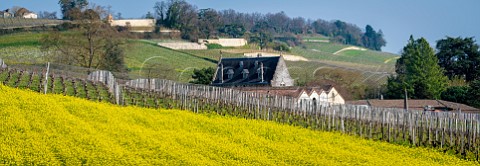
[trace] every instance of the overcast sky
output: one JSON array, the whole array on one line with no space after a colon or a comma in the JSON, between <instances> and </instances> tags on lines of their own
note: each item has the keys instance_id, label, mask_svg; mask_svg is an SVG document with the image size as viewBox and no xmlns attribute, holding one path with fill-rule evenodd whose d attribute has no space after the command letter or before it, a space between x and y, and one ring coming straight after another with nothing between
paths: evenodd
<instances>
[{"instance_id":1,"label":"overcast sky","mask_svg":"<svg viewBox=\"0 0 480 166\"><path fill-rule=\"evenodd\" d=\"M199 8L212 8L217 10L232 9L242 12L250 12L271 13L283 11L290 17L296 17L300 16L309 19L340 20L355 24L363 29L368 24L372 25L375 30L381 29L384 34L388 45L382 49L387 52L398 53L404 46L411 34L416 38L425 37L434 47L435 41L447 36L458 37L456 36L469 37L473 36L480 41L480 0L395 0L332 0L328 1L318 0L186 0L191 4L195 5ZM122 17L133 18L138 18L144 15L149 11L153 11L153 6L157 0L89 0L89 2L104 6L111 6L113 11L122 13ZM13 6L21 6L35 12L42 11L55 11L59 12L58 0L0 0L0 9L4 10Z\"/></svg>"}]
</instances>

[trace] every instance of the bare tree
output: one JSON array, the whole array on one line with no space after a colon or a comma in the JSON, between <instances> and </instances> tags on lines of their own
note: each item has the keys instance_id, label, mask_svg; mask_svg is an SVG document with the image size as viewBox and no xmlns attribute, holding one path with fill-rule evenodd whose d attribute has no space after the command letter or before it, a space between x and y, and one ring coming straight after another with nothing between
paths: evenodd
<instances>
[{"instance_id":1,"label":"bare tree","mask_svg":"<svg viewBox=\"0 0 480 166\"><path fill-rule=\"evenodd\" d=\"M106 12L103 7L97 6L92 6L93 8L85 10L79 15L69 15L75 19L72 23L75 28L66 33L54 31L42 38L42 46L44 50L48 50L52 49L56 50L57 55L54 60L63 63L82 66L82 67L93 68L107 68L114 71L123 69L123 53L122 46L125 42L122 38L122 34L120 33L114 28L102 21L101 18ZM118 68L114 69L109 68L114 64L109 63L113 61L119 62Z\"/></svg>"},{"instance_id":2,"label":"bare tree","mask_svg":"<svg viewBox=\"0 0 480 166\"><path fill-rule=\"evenodd\" d=\"M58 19L57 16L57 12L39 11L41 12L38 12L38 18L41 19Z\"/></svg>"}]
</instances>

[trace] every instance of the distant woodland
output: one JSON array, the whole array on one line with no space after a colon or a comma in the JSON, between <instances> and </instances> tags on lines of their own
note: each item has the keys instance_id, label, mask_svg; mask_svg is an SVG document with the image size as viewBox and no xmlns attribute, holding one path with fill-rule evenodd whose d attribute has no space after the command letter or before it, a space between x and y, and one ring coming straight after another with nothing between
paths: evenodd
<instances>
[{"instance_id":1,"label":"distant woodland","mask_svg":"<svg viewBox=\"0 0 480 166\"><path fill-rule=\"evenodd\" d=\"M302 17L296 17L292 18L283 12L263 14L259 13L242 13L231 9L219 11L210 8L206 9L199 9L195 6L183 0L169 0L158 2L154 6L154 13L146 13L145 18L153 18L157 20L157 26L181 30L181 37L184 39L195 41L199 38L238 37L243 37L254 43L258 43L261 48L271 47L282 48L280 44L286 44L289 46L295 46L301 44L300 35L311 34L319 34L327 37L332 42L359 46L380 51L386 43L381 30L376 31L372 26L367 25L364 30L353 24L344 22L339 20L328 21L320 19L314 20L308 20Z\"/></svg>"}]
</instances>

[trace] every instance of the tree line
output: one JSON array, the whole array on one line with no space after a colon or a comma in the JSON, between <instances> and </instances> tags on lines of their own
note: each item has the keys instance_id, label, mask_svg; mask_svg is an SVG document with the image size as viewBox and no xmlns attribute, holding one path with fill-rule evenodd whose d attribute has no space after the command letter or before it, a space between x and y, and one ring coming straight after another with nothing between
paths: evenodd
<instances>
[{"instance_id":1,"label":"tree line","mask_svg":"<svg viewBox=\"0 0 480 166\"><path fill-rule=\"evenodd\" d=\"M464 38L460 37L447 37L436 42L436 52L424 38L415 39L411 36L407 44L403 49L400 59L398 59L395 66L397 75L389 78L386 88L386 93L388 98L404 98L404 91L408 93L408 98L419 99L440 99L467 104L475 107L480 108L480 50L473 37L468 37Z\"/></svg>"},{"instance_id":2,"label":"tree line","mask_svg":"<svg viewBox=\"0 0 480 166\"><path fill-rule=\"evenodd\" d=\"M386 43L381 30L375 31L372 26L367 25L364 31L355 25L338 20L330 21L319 19L313 21L300 17L291 18L283 12L263 14L259 13L242 13L231 9L219 11L210 8L206 9L199 9L195 6L190 4L184 0L167 0L154 3L154 14L149 13L144 17L155 18L158 26L176 29L182 31L182 38L195 41L199 38L234 37L243 37L248 39L252 42L257 43L263 48L272 47L272 43L278 42L282 42L292 46L300 44L299 34L320 34L329 37L331 41L341 43L365 47L374 50L380 50Z\"/></svg>"}]
</instances>

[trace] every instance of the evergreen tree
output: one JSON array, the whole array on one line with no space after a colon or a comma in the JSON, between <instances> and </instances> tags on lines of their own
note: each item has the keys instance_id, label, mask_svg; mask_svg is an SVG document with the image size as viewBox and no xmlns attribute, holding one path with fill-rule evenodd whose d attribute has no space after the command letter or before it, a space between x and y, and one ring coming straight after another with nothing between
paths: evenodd
<instances>
[{"instance_id":1,"label":"evergreen tree","mask_svg":"<svg viewBox=\"0 0 480 166\"><path fill-rule=\"evenodd\" d=\"M210 84L213 78L214 72L215 74L215 69L211 67L207 67L209 68L203 68L199 70L195 69L194 70L192 77L193 81L190 81L190 83L197 84L202 84L206 85Z\"/></svg>"},{"instance_id":2,"label":"evergreen tree","mask_svg":"<svg viewBox=\"0 0 480 166\"><path fill-rule=\"evenodd\" d=\"M437 56L439 60L439 65L445 69L445 73L449 78L460 77L464 79L469 82L480 78L480 50L473 37L466 38L456 37L458 38L447 37L447 38L439 40L436 47L438 50Z\"/></svg>"},{"instance_id":3,"label":"evergreen tree","mask_svg":"<svg viewBox=\"0 0 480 166\"><path fill-rule=\"evenodd\" d=\"M396 68L397 76L389 78L387 88L387 96L391 98L398 98L402 97L403 89L406 89L409 93L409 98L422 99L439 99L441 94L446 88L448 79L443 74L443 69L438 64L438 60L434 53L433 47L432 49L426 40L427 39L421 38L416 40L415 41L411 35L409 42L404 48L401 57L396 64Z\"/></svg>"},{"instance_id":4,"label":"evergreen tree","mask_svg":"<svg viewBox=\"0 0 480 166\"><path fill-rule=\"evenodd\" d=\"M480 80L475 80L471 82L469 86L470 86L470 89L468 97L470 99L468 103L468 104L477 108L480 108Z\"/></svg>"}]
</instances>

